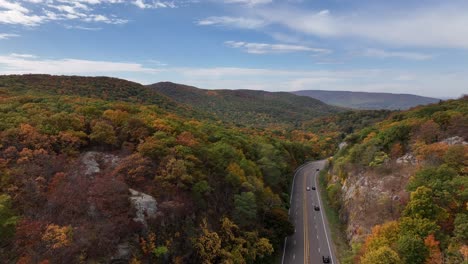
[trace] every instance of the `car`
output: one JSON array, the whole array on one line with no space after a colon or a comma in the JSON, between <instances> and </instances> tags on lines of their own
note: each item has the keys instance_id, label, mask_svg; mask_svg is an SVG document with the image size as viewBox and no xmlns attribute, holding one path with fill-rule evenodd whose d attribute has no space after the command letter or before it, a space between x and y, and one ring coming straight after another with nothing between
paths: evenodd
<instances>
[{"instance_id":1,"label":"car","mask_svg":"<svg viewBox=\"0 0 468 264\"><path fill-rule=\"evenodd\" d=\"M319 206L315 205L314 208L315 211L319 211L320 210Z\"/></svg>"},{"instance_id":2,"label":"car","mask_svg":"<svg viewBox=\"0 0 468 264\"><path fill-rule=\"evenodd\" d=\"M310 187L306 187L306 190L309 191L310 191Z\"/></svg>"},{"instance_id":3,"label":"car","mask_svg":"<svg viewBox=\"0 0 468 264\"><path fill-rule=\"evenodd\" d=\"M313 185L312 190L316 190L316 187L314 186Z\"/></svg>"},{"instance_id":4,"label":"car","mask_svg":"<svg viewBox=\"0 0 468 264\"><path fill-rule=\"evenodd\" d=\"M316 169L316 171L320 171L320 169Z\"/></svg>"},{"instance_id":5,"label":"car","mask_svg":"<svg viewBox=\"0 0 468 264\"><path fill-rule=\"evenodd\" d=\"M330 257L328 256L322 256L323 263L330 263Z\"/></svg>"}]
</instances>

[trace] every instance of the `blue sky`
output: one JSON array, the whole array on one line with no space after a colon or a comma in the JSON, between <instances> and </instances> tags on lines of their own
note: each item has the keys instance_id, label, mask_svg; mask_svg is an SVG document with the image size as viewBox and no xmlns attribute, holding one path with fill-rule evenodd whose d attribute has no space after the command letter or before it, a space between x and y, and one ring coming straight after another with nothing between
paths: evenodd
<instances>
[{"instance_id":1,"label":"blue sky","mask_svg":"<svg viewBox=\"0 0 468 264\"><path fill-rule=\"evenodd\" d=\"M103 75L123 78L146 84L162 81L172 81L212 89L259 89L273 91L288 91L309 89L366 91L408 93L438 97L456 97L468 92L468 2L459 0L442 1L428 0L359 0L175 0L171 1L157 0L0 0L0 74L31 73L42 73L70 75Z\"/></svg>"}]
</instances>

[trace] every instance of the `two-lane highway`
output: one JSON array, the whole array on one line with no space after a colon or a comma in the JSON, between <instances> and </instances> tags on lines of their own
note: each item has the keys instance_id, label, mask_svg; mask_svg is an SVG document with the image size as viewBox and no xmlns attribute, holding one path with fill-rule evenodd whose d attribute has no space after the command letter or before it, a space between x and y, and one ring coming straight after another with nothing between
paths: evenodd
<instances>
[{"instance_id":1,"label":"two-lane highway","mask_svg":"<svg viewBox=\"0 0 468 264\"><path fill-rule=\"evenodd\" d=\"M296 172L293 182L289 214L290 221L294 224L295 228L294 234L286 238L282 260L282 264L308 264L323 263L323 257L330 257L330 263L337 264L329 231L324 212L322 210L322 205L319 193L318 182L319 171L325 167L326 161L322 160L308 163L300 167ZM320 210L314 210L317 205Z\"/></svg>"}]
</instances>

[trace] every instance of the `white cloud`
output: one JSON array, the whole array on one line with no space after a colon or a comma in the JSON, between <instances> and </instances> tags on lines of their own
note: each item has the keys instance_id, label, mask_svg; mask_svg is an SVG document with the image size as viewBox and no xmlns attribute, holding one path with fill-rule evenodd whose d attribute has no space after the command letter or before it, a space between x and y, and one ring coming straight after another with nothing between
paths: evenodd
<instances>
[{"instance_id":1,"label":"white cloud","mask_svg":"<svg viewBox=\"0 0 468 264\"><path fill-rule=\"evenodd\" d=\"M24 0L20 1L0 0L0 24L4 24L21 25L31 27L40 25L52 21L72 20L89 23L123 24L129 21L125 19L116 17L110 14L99 13L95 7L101 5L111 5L115 4L126 5L132 5L143 9L152 8L174 8L179 4L186 4L188 0L173 0L169 1L155 0L76 0Z\"/></svg>"},{"instance_id":2,"label":"white cloud","mask_svg":"<svg viewBox=\"0 0 468 264\"><path fill-rule=\"evenodd\" d=\"M232 48L236 48L241 49L248 53L256 54L277 53L281 53L304 52L311 52L324 54L325 53L330 53L331 51L327 49L314 48L312 47L298 45L278 44L255 43L241 42L229 41L225 41L225 45Z\"/></svg>"},{"instance_id":3,"label":"white cloud","mask_svg":"<svg viewBox=\"0 0 468 264\"><path fill-rule=\"evenodd\" d=\"M5 74L41 73L54 74L76 74L80 75L95 74L117 73L121 72L132 73L155 73L159 69L147 68L141 64L137 63L102 61L98 61L78 59L72 59L68 58L64 59L41 59L36 56L28 54L14 54L0 56L0 73Z\"/></svg>"},{"instance_id":4,"label":"white cloud","mask_svg":"<svg viewBox=\"0 0 468 264\"><path fill-rule=\"evenodd\" d=\"M17 34L1 33L0 34L0 40L5 39L9 39L15 37L19 37L19 35Z\"/></svg>"},{"instance_id":5,"label":"white cloud","mask_svg":"<svg viewBox=\"0 0 468 264\"><path fill-rule=\"evenodd\" d=\"M251 6L264 4L268 4L273 2L273 0L224 0L225 3L234 4L242 4Z\"/></svg>"},{"instance_id":6,"label":"white cloud","mask_svg":"<svg viewBox=\"0 0 468 264\"><path fill-rule=\"evenodd\" d=\"M282 25L296 32L324 38L336 38L349 37L375 41L392 45L407 46L463 48L468 48L468 11L468 3L458 2L449 2L439 5L416 9L400 10L396 11L387 9L383 12L372 12L368 10L353 10L346 13L335 14L327 10L315 12L293 9L284 9L260 8L256 10L255 15L272 24Z\"/></svg>"},{"instance_id":7,"label":"white cloud","mask_svg":"<svg viewBox=\"0 0 468 264\"><path fill-rule=\"evenodd\" d=\"M150 1L138 0L131 2L136 6L143 9L150 8L175 8L177 5L173 2L175 1Z\"/></svg>"},{"instance_id":8,"label":"white cloud","mask_svg":"<svg viewBox=\"0 0 468 264\"><path fill-rule=\"evenodd\" d=\"M213 25L229 27L237 28L254 29L260 28L265 26L266 24L264 20L263 20L252 18L236 17L222 16L212 16L214 17L209 17L195 22L199 25L204 26L209 26Z\"/></svg>"},{"instance_id":9,"label":"white cloud","mask_svg":"<svg viewBox=\"0 0 468 264\"><path fill-rule=\"evenodd\" d=\"M37 58L37 56L29 54L24 54L12 53L9 55L13 57L24 58Z\"/></svg>"},{"instance_id":10,"label":"white cloud","mask_svg":"<svg viewBox=\"0 0 468 264\"><path fill-rule=\"evenodd\" d=\"M31 14L30 10L26 8L21 4L8 1L4 0L0 0L0 24L19 24L27 26L35 26L41 23L45 18L37 15Z\"/></svg>"},{"instance_id":11,"label":"white cloud","mask_svg":"<svg viewBox=\"0 0 468 264\"><path fill-rule=\"evenodd\" d=\"M364 56L384 59L389 58L396 58L412 60L428 60L433 58L433 56L428 54L421 53L415 52L390 51L386 51L381 49L367 49L362 53Z\"/></svg>"}]
</instances>

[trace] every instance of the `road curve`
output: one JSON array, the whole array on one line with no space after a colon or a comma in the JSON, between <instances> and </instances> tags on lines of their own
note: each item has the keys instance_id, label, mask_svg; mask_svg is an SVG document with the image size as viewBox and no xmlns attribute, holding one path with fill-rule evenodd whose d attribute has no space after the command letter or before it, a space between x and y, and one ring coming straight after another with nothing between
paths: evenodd
<instances>
[{"instance_id":1,"label":"road curve","mask_svg":"<svg viewBox=\"0 0 468 264\"><path fill-rule=\"evenodd\" d=\"M322 256L329 256L331 264L338 264L334 252L328 225L319 194L318 181L319 170L316 169L322 170L326 164L326 160L321 160L307 163L298 168L294 176L290 203L289 218L295 227L294 234L286 238L283 251L282 264L314 264L323 263ZM315 212L314 208L317 204L321 210ZM310 187L310 191L306 191L307 187ZM316 190L311 189L316 186Z\"/></svg>"}]
</instances>

